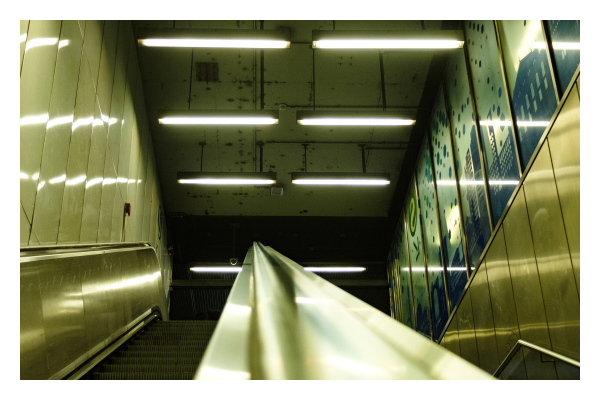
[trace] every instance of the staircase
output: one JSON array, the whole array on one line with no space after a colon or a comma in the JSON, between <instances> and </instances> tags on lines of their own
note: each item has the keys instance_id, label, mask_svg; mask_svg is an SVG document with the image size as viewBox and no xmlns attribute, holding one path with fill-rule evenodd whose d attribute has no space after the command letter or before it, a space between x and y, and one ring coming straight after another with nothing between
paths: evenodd
<instances>
[{"instance_id":1,"label":"staircase","mask_svg":"<svg viewBox=\"0 0 600 400\"><path fill-rule=\"evenodd\" d=\"M192 380L218 321L164 321L156 320L150 324L131 340L124 345L96 369L89 373L87 379L100 380Z\"/></svg>"}]
</instances>

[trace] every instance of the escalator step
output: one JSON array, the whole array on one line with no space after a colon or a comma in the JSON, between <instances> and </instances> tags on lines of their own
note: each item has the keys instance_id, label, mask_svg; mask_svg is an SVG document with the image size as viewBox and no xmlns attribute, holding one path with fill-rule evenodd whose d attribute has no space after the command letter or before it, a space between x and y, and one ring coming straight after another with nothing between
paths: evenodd
<instances>
[{"instance_id":1,"label":"escalator step","mask_svg":"<svg viewBox=\"0 0 600 400\"><path fill-rule=\"evenodd\" d=\"M196 357L201 358L204 352L205 351L192 351L194 352L186 351L167 351L153 350L151 351L129 351L123 354L116 355L119 357L125 357L129 358L134 357L157 357L161 358L184 357Z\"/></svg>"},{"instance_id":2,"label":"escalator step","mask_svg":"<svg viewBox=\"0 0 600 400\"><path fill-rule=\"evenodd\" d=\"M173 373L137 372L132 373L128 372L113 373L103 372L96 372L92 374L92 379L97 380L191 380L194 376L194 372L188 373L189 372Z\"/></svg>"},{"instance_id":3,"label":"escalator step","mask_svg":"<svg viewBox=\"0 0 600 400\"><path fill-rule=\"evenodd\" d=\"M200 357L172 357L116 357L111 359L109 365L150 365L154 364L167 365L193 365L197 366L200 361Z\"/></svg>"},{"instance_id":4,"label":"escalator step","mask_svg":"<svg viewBox=\"0 0 600 400\"><path fill-rule=\"evenodd\" d=\"M114 373L128 372L129 373L194 373L197 369L199 364L197 361L196 364L178 365L170 365L152 364L148 365L130 364L117 364L113 365L111 364L103 366L99 372Z\"/></svg>"}]
</instances>

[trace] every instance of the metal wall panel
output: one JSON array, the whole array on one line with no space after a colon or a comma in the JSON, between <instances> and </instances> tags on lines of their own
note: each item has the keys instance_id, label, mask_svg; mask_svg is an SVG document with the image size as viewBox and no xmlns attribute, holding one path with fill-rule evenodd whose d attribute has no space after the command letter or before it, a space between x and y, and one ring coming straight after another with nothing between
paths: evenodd
<instances>
[{"instance_id":1,"label":"metal wall panel","mask_svg":"<svg viewBox=\"0 0 600 400\"><path fill-rule=\"evenodd\" d=\"M510 276L507 259L503 228L501 225L498 230L496 235L486 255L486 264L489 286L492 309L495 326L499 360L503 360L520 337L511 281ZM503 377L508 377L509 373L512 378L519 379L526 379L526 371L518 366L522 361L522 354L520 351L507 367Z\"/></svg>"},{"instance_id":2,"label":"metal wall panel","mask_svg":"<svg viewBox=\"0 0 600 400\"><path fill-rule=\"evenodd\" d=\"M500 364L496 342L496 335L490 299L485 259L481 264L474 277L469 289L471 299L473 314L473 319L479 357L479 366L486 371L490 373L494 372Z\"/></svg>"},{"instance_id":3,"label":"metal wall panel","mask_svg":"<svg viewBox=\"0 0 600 400\"><path fill-rule=\"evenodd\" d=\"M461 355L459 339L458 335L457 318L452 318L452 319L444 336L445 344L446 349L447 349L460 356Z\"/></svg>"},{"instance_id":4,"label":"metal wall panel","mask_svg":"<svg viewBox=\"0 0 600 400\"><path fill-rule=\"evenodd\" d=\"M37 266L25 264L21 266L20 277L20 371L21 380L25 377L29 379L45 379L48 375L45 333L43 324L42 303L40 292L40 280Z\"/></svg>"},{"instance_id":5,"label":"metal wall panel","mask_svg":"<svg viewBox=\"0 0 600 400\"><path fill-rule=\"evenodd\" d=\"M460 304L456 315L458 327L458 334L460 343L461 357L475 365L479 366L479 359L476 339L475 335L473 315L470 291L467 291L464 296Z\"/></svg>"},{"instance_id":6,"label":"metal wall panel","mask_svg":"<svg viewBox=\"0 0 600 400\"><path fill-rule=\"evenodd\" d=\"M96 352L127 329L138 318L155 306L159 307L163 314L163 319L168 319L168 313L158 260L153 248L145 247L125 251L107 252L103 254L73 256L62 258L51 258L32 261L25 256L21 258L21 286L20 307L21 311L20 360L21 379L47 379L56 374L55 378L63 377L69 370Z\"/></svg>"},{"instance_id":7,"label":"metal wall panel","mask_svg":"<svg viewBox=\"0 0 600 400\"><path fill-rule=\"evenodd\" d=\"M579 270L580 260L580 103L577 90L574 86L566 100L560 114L557 118L548 137L550 152L562 213L578 291L580 286L580 274Z\"/></svg>"},{"instance_id":8,"label":"metal wall panel","mask_svg":"<svg viewBox=\"0 0 600 400\"><path fill-rule=\"evenodd\" d=\"M522 188L512 203L510 211L506 216L503 223L509 267L514 295L519 327L522 339L550 350L551 346L544 306L544 301L541 290L525 200ZM528 379L556 379L556 372L553 362L542 362L538 352L528 350L524 350Z\"/></svg>"},{"instance_id":9,"label":"metal wall panel","mask_svg":"<svg viewBox=\"0 0 600 400\"><path fill-rule=\"evenodd\" d=\"M42 308L46 341L46 349L48 364L48 372L51 377L87 351L86 329L79 271L79 266L75 258L63 259L61 263L52 262L52 260L47 260L37 263L40 275Z\"/></svg>"},{"instance_id":10,"label":"metal wall panel","mask_svg":"<svg viewBox=\"0 0 600 400\"><path fill-rule=\"evenodd\" d=\"M552 345L552 350L560 354L579 360L580 356L580 317L579 300L560 207L547 141L542 147L524 182L525 196L542 290Z\"/></svg>"},{"instance_id":11,"label":"metal wall panel","mask_svg":"<svg viewBox=\"0 0 600 400\"><path fill-rule=\"evenodd\" d=\"M92 349L104 341L111 333L109 329L108 322L107 298L104 288L106 284L108 276L106 268L103 268L102 255L95 255L87 258L84 266L82 266L82 273L81 281L86 324L87 343L88 349Z\"/></svg>"}]
</instances>

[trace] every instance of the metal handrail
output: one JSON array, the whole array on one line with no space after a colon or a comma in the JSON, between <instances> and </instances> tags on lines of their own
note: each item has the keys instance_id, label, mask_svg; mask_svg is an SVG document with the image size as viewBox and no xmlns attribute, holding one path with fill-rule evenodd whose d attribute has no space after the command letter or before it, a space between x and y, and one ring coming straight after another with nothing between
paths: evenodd
<instances>
[{"instance_id":1,"label":"metal handrail","mask_svg":"<svg viewBox=\"0 0 600 400\"><path fill-rule=\"evenodd\" d=\"M196 379L494 379L489 374L316 275L306 271L299 265L271 248L256 242L248 252L216 328L195 376Z\"/></svg>"},{"instance_id":2,"label":"metal handrail","mask_svg":"<svg viewBox=\"0 0 600 400\"><path fill-rule=\"evenodd\" d=\"M528 342L523 340L519 339L505 358L493 375L496 378L500 376L503 371L521 347L526 347L539 352L547 355L555 359L557 359L573 366L580 368L580 362L542 347Z\"/></svg>"},{"instance_id":3,"label":"metal handrail","mask_svg":"<svg viewBox=\"0 0 600 400\"><path fill-rule=\"evenodd\" d=\"M113 252L128 251L141 248L150 248L155 249L147 242L129 242L125 243L103 243L81 244L61 245L39 246L24 247L20 249L20 263L44 260L85 256L97 254L104 254Z\"/></svg>"}]
</instances>

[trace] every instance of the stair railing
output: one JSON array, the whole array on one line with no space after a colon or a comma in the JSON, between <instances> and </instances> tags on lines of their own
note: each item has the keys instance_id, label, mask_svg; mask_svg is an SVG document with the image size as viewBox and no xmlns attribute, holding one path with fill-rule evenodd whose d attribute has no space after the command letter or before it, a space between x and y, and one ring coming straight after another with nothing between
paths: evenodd
<instances>
[{"instance_id":1,"label":"stair railing","mask_svg":"<svg viewBox=\"0 0 600 400\"><path fill-rule=\"evenodd\" d=\"M216 328L195 376L196 379L494 379L489 374L367 304L312 273L304 271L303 267L269 247L255 242L248 252Z\"/></svg>"},{"instance_id":2,"label":"stair railing","mask_svg":"<svg viewBox=\"0 0 600 400\"><path fill-rule=\"evenodd\" d=\"M521 348L521 347L525 347L546 355L551 357L557 360L564 362L577 368L580 368L580 362L542 347L523 340L519 339L494 373L493 376L497 378L500 376L506 367Z\"/></svg>"}]
</instances>

